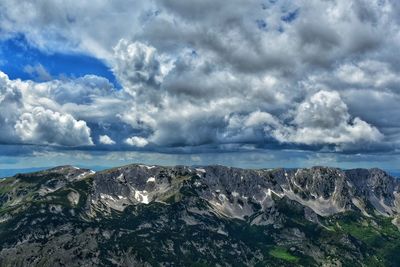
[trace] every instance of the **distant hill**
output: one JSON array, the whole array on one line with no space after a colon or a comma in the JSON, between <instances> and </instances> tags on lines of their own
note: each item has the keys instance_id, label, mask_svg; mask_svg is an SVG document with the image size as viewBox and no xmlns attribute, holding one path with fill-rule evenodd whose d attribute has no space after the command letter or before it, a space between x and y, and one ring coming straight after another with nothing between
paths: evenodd
<instances>
[{"instance_id":1,"label":"distant hill","mask_svg":"<svg viewBox=\"0 0 400 267\"><path fill-rule=\"evenodd\" d=\"M12 176L19 173L26 173L35 172L47 169L46 167L42 167L38 168L31 168L13 169L0 169L0 179L3 178Z\"/></svg>"}]
</instances>

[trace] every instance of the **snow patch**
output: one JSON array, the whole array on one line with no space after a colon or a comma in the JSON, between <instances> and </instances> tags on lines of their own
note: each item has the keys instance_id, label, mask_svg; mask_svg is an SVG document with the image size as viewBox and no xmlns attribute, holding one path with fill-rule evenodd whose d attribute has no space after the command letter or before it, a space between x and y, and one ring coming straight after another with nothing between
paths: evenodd
<instances>
[{"instance_id":1,"label":"snow patch","mask_svg":"<svg viewBox=\"0 0 400 267\"><path fill-rule=\"evenodd\" d=\"M279 197L280 198L284 197L286 195L283 193L278 193L275 191L269 188L268 187L266 194L267 195L270 197L272 197L272 193Z\"/></svg>"},{"instance_id":2,"label":"snow patch","mask_svg":"<svg viewBox=\"0 0 400 267\"><path fill-rule=\"evenodd\" d=\"M151 169L155 168L157 166L151 165L153 166L143 165L137 165L141 168L145 168L150 170Z\"/></svg>"},{"instance_id":3,"label":"snow patch","mask_svg":"<svg viewBox=\"0 0 400 267\"><path fill-rule=\"evenodd\" d=\"M135 189L134 198L141 203L146 204L148 204L149 203L148 192L145 190L142 191L136 190Z\"/></svg>"},{"instance_id":4,"label":"snow patch","mask_svg":"<svg viewBox=\"0 0 400 267\"><path fill-rule=\"evenodd\" d=\"M303 191L303 188L294 180L293 179L293 184L299 189L302 191Z\"/></svg>"},{"instance_id":5,"label":"snow patch","mask_svg":"<svg viewBox=\"0 0 400 267\"><path fill-rule=\"evenodd\" d=\"M93 174L92 171L88 171L90 172L85 172L78 175L75 179L78 180L82 179L91 174Z\"/></svg>"},{"instance_id":6,"label":"snow patch","mask_svg":"<svg viewBox=\"0 0 400 267\"><path fill-rule=\"evenodd\" d=\"M194 186L199 187L203 184L200 183L202 182L196 181L194 182Z\"/></svg>"},{"instance_id":7,"label":"snow patch","mask_svg":"<svg viewBox=\"0 0 400 267\"><path fill-rule=\"evenodd\" d=\"M117 180L123 182L125 182L124 175L122 172L116 179Z\"/></svg>"},{"instance_id":8,"label":"snow patch","mask_svg":"<svg viewBox=\"0 0 400 267\"><path fill-rule=\"evenodd\" d=\"M237 198L238 196L239 198L239 193L235 191L233 191L232 194L232 196Z\"/></svg>"},{"instance_id":9,"label":"snow patch","mask_svg":"<svg viewBox=\"0 0 400 267\"><path fill-rule=\"evenodd\" d=\"M114 201L116 201L111 195L100 193L100 198L103 199L108 199Z\"/></svg>"},{"instance_id":10,"label":"snow patch","mask_svg":"<svg viewBox=\"0 0 400 267\"><path fill-rule=\"evenodd\" d=\"M156 178L154 177L150 177L147 179L147 183L153 182L154 184L156 182Z\"/></svg>"},{"instance_id":11,"label":"snow patch","mask_svg":"<svg viewBox=\"0 0 400 267\"><path fill-rule=\"evenodd\" d=\"M223 235L228 236L228 233L219 228L217 231L217 233Z\"/></svg>"}]
</instances>

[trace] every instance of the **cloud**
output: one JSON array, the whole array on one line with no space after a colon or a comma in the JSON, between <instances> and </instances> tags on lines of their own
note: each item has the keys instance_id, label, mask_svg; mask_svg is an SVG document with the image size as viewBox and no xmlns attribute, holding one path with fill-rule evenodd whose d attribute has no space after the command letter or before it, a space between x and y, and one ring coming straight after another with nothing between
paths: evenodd
<instances>
[{"instance_id":1,"label":"cloud","mask_svg":"<svg viewBox=\"0 0 400 267\"><path fill-rule=\"evenodd\" d=\"M398 85L400 81L400 79L397 74L396 68L388 62L384 62L379 60L364 59L354 62L346 62L339 64L336 68L329 72L318 73L318 75L312 75L308 78L308 82L315 84L321 87L328 87L340 91L345 91L350 89L367 90L377 90L375 91L390 90L399 93Z\"/></svg>"},{"instance_id":2,"label":"cloud","mask_svg":"<svg viewBox=\"0 0 400 267\"><path fill-rule=\"evenodd\" d=\"M135 136L133 137L127 138L125 141L125 143L131 146L140 147L145 147L149 143L146 139L142 137Z\"/></svg>"},{"instance_id":3,"label":"cloud","mask_svg":"<svg viewBox=\"0 0 400 267\"><path fill-rule=\"evenodd\" d=\"M351 116L348 113L347 106L342 100L337 92L333 91L323 91L323 90L316 93L309 98L298 106L294 119L295 124L303 127L318 128L323 128L327 129L336 127L338 125L343 122L347 122Z\"/></svg>"},{"instance_id":4,"label":"cloud","mask_svg":"<svg viewBox=\"0 0 400 267\"><path fill-rule=\"evenodd\" d=\"M24 67L24 71L29 74L33 77L36 78L41 81L47 81L52 79L52 77L48 71L40 64L37 64L33 66L32 65L28 65Z\"/></svg>"},{"instance_id":5,"label":"cloud","mask_svg":"<svg viewBox=\"0 0 400 267\"><path fill-rule=\"evenodd\" d=\"M90 136L91 132L85 121L81 120L76 120L72 115L53 110L44 106L52 107L56 109L60 109L58 103L52 101L47 89L46 83L36 84L32 82L25 82L18 80L10 80L6 74L0 72L0 109L1 113L0 118L1 122L0 127L2 130L2 142L7 143L20 143L39 144L69 146L73 146L94 145ZM44 90L46 92L45 96L41 96Z\"/></svg>"},{"instance_id":6,"label":"cloud","mask_svg":"<svg viewBox=\"0 0 400 267\"><path fill-rule=\"evenodd\" d=\"M21 98L22 98L21 92L11 83L6 74L0 72L0 129L2 134L0 136L0 143L10 143L17 142L17 138L14 134L14 123L18 118L20 109L23 105Z\"/></svg>"},{"instance_id":7,"label":"cloud","mask_svg":"<svg viewBox=\"0 0 400 267\"><path fill-rule=\"evenodd\" d=\"M4 131L1 142L23 142L22 137L30 134L17 134L15 126L23 114L33 134L41 131L33 126L40 120L35 110L39 109L50 118L71 116L71 124L84 120L92 135L99 136L99 144L112 143L105 136L126 150L132 146L158 150L175 149L200 150L207 145L218 151L240 147L257 148L268 146L276 148L305 148L318 151L327 147L342 151L370 152L384 149L394 151L399 150L400 122L397 101L400 97L398 55L399 33L399 4L394 1L339 0L335 1L304 0L298 1L238 1L221 2L208 0L176 1L155 1L97 1L93 3L56 3L47 0L37 4L26 1L8 1L0 4L0 38L8 38L20 34L25 36L31 45L49 53L56 52L90 54L106 62L123 88L117 89L105 78L92 75L70 79L56 79L40 82L1 79L0 129ZM32 138L30 143L55 143L50 137L43 134L43 140ZM89 143L87 137L75 140L77 144ZM54 10L50 15L46 10ZM55 120L54 127L60 122Z\"/></svg>"},{"instance_id":8,"label":"cloud","mask_svg":"<svg viewBox=\"0 0 400 267\"><path fill-rule=\"evenodd\" d=\"M142 94L144 90L157 89L163 81L164 78L173 66L172 65L167 57L162 55L159 55L154 47L138 42L130 43L122 38L114 48L113 69L116 76L124 87L125 90L134 96Z\"/></svg>"},{"instance_id":9,"label":"cloud","mask_svg":"<svg viewBox=\"0 0 400 267\"><path fill-rule=\"evenodd\" d=\"M100 135L99 138L99 142L102 144L109 145L113 145L117 143L113 140L107 135Z\"/></svg>"},{"instance_id":10,"label":"cloud","mask_svg":"<svg viewBox=\"0 0 400 267\"><path fill-rule=\"evenodd\" d=\"M45 82L37 82L27 81L26 85L30 87L32 91L31 94L36 97L47 98L51 99L61 105L69 103L84 104L92 103L96 98L108 96L113 94L115 90L112 84L105 78L93 75L85 75L85 76L73 79L56 79Z\"/></svg>"},{"instance_id":11,"label":"cloud","mask_svg":"<svg viewBox=\"0 0 400 267\"><path fill-rule=\"evenodd\" d=\"M21 140L28 143L43 144L70 146L94 145L90 136L90 130L84 121L75 120L71 115L67 114L64 115L50 110L47 110L41 107L36 107L30 112L23 113L15 125L16 134L21 138Z\"/></svg>"},{"instance_id":12,"label":"cloud","mask_svg":"<svg viewBox=\"0 0 400 267\"><path fill-rule=\"evenodd\" d=\"M6 38L18 34L24 34L31 44L46 52L57 52L68 53L75 52L93 55L102 59L107 59L111 57L112 53L112 48L119 39L133 34L135 30L141 28L142 14L144 10L150 10L154 7L149 1L133 2L111 1L96 0L90 3L82 2L56 2L49 0L45 0L35 3L28 0L17 1L13 0L0 3L1 16L0 25L1 31L0 38ZM51 14L47 11L52 10Z\"/></svg>"},{"instance_id":13,"label":"cloud","mask_svg":"<svg viewBox=\"0 0 400 267\"><path fill-rule=\"evenodd\" d=\"M295 112L296 113L293 120L293 126L284 126L273 131L273 135L279 142L289 142L309 145L322 144L337 144L335 145L365 143L381 141L384 137L377 128L370 125L366 122L357 117L351 119L347 106L343 101L338 93L334 91L322 91L316 93L299 105Z\"/></svg>"},{"instance_id":14,"label":"cloud","mask_svg":"<svg viewBox=\"0 0 400 267\"><path fill-rule=\"evenodd\" d=\"M265 133L270 131L273 127L280 127L281 124L277 118L266 112L256 111L246 115L241 115L235 114L231 116L226 118L228 124L225 130L220 138L221 142L228 140L233 143L237 142L240 143L263 143L269 138Z\"/></svg>"}]
</instances>

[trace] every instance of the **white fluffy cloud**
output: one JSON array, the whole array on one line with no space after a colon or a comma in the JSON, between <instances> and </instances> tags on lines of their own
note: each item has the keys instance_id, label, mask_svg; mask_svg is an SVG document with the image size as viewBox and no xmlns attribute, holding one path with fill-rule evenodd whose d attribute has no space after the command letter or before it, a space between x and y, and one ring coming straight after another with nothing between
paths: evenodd
<instances>
[{"instance_id":1,"label":"white fluffy cloud","mask_svg":"<svg viewBox=\"0 0 400 267\"><path fill-rule=\"evenodd\" d=\"M74 146L93 145L91 137L91 131L85 121L75 119L72 115L53 110L61 109L59 104L51 98L55 95L48 92L52 90L48 83L35 84L32 82L25 82L18 80L11 80L4 73L0 72L0 109L1 113L0 118L1 122L0 127L2 130L2 142L41 144L57 145L66 146Z\"/></svg>"},{"instance_id":2,"label":"white fluffy cloud","mask_svg":"<svg viewBox=\"0 0 400 267\"><path fill-rule=\"evenodd\" d=\"M350 118L346 104L342 100L337 92L319 91L298 106L294 119L295 124L303 127L318 128L323 128L328 129L336 127L343 122L347 122Z\"/></svg>"},{"instance_id":3,"label":"white fluffy cloud","mask_svg":"<svg viewBox=\"0 0 400 267\"><path fill-rule=\"evenodd\" d=\"M16 132L23 142L38 144L44 144L68 146L73 146L94 145L90 136L90 131L85 122L80 120L78 121L68 114L62 114L45 109L41 107L36 107L30 112L26 112L21 115L15 125Z\"/></svg>"},{"instance_id":4,"label":"white fluffy cloud","mask_svg":"<svg viewBox=\"0 0 400 267\"><path fill-rule=\"evenodd\" d=\"M6 143L9 142L17 142L17 138L14 133L14 123L18 118L20 110L23 105L21 98L21 92L12 84L8 78L9 77L0 71L0 129L1 133L0 138L0 142Z\"/></svg>"},{"instance_id":5,"label":"white fluffy cloud","mask_svg":"<svg viewBox=\"0 0 400 267\"><path fill-rule=\"evenodd\" d=\"M117 143L113 140L107 135L100 135L99 138L99 142L102 144L109 145L113 145Z\"/></svg>"},{"instance_id":6,"label":"white fluffy cloud","mask_svg":"<svg viewBox=\"0 0 400 267\"><path fill-rule=\"evenodd\" d=\"M282 142L288 142L311 145L318 144L357 144L361 142L377 142L382 140L383 136L378 129L374 127L357 117L351 119L347 106L343 101L337 92L319 91L306 100L298 106L293 122L294 126L282 127L273 131L273 136L278 140Z\"/></svg>"},{"instance_id":7,"label":"white fluffy cloud","mask_svg":"<svg viewBox=\"0 0 400 267\"><path fill-rule=\"evenodd\" d=\"M127 138L125 141L125 143L131 146L140 147L144 147L149 143L145 138L136 136L132 136L134 137Z\"/></svg>"},{"instance_id":8,"label":"white fluffy cloud","mask_svg":"<svg viewBox=\"0 0 400 267\"><path fill-rule=\"evenodd\" d=\"M172 67L167 58L158 54L155 48L139 42L130 43L122 38L115 47L114 50L114 66L113 68L114 72L124 87L135 96L136 90L144 89L145 91L149 87L158 87L162 83L165 76Z\"/></svg>"}]
</instances>

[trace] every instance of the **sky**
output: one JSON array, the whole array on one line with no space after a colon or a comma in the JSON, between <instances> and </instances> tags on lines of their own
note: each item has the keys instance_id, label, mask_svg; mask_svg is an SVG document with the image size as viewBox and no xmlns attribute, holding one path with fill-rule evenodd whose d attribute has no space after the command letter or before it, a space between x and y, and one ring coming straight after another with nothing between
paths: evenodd
<instances>
[{"instance_id":1,"label":"sky","mask_svg":"<svg viewBox=\"0 0 400 267\"><path fill-rule=\"evenodd\" d=\"M178 164L191 165L219 164L251 168L330 166L345 168L378 167L392 171L400 171L400 52L400 3L396 0L236 0L226 1L204 0L114 0L75 1L71 0L10 0L0 2L0 174L67 164L98 169L137 162L149 164L174 165Z\"/></svg>"}]
</instances>

